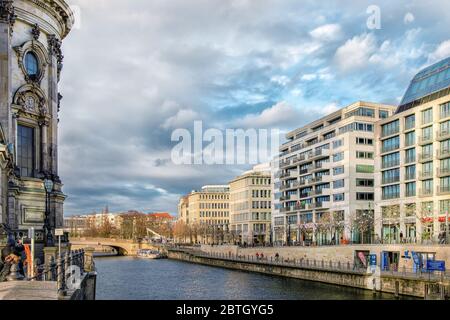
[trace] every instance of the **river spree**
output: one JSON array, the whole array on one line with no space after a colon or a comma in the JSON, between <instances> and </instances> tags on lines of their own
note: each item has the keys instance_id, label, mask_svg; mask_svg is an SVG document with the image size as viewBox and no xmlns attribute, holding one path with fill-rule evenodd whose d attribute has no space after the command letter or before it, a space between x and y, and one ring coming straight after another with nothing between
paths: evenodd
<instances>
[{"instance_id":1,"label":"river spree","mask_svg":"<svg viewBox=\"0 0 450 320\"><path fill-rule=\"evenodd\" d=\"M97 300L104 300L258 300L311 300L344 299L349 300L393 299L393 295L385 294L374 297L370 291L361 290L324 284L305 281L223 269L170 260L151 260L129 257L102 257L95 260L98 271L97 288Z\"/></svg>"}]
</instances>

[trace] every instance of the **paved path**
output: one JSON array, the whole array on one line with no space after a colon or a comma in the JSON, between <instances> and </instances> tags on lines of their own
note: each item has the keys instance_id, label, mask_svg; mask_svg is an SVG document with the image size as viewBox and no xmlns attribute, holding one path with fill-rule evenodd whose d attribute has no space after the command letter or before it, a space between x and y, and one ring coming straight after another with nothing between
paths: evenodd
<instances>
[{"instance_id":1,"label":"paved path","mask_svg":"<svg viewBox=\"0 0 450 320\"><path fill-rule=\"evenodd\" d=\"M57 293L57 283L55 282L16 281L12 282L6 282L0 283L0 300L58 300Z\"/></svg>"}]
</instances>

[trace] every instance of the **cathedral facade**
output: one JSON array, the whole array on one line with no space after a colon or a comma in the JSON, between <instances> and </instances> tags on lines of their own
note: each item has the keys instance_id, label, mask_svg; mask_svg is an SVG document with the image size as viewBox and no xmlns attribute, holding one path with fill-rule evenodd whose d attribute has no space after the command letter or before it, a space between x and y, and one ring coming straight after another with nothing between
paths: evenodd
<instances>
[{"instance_id":1,"label":"cathedral facade","mask_svg":"<svg viewBox=\"0 0 450 320\"><path fill-rule=\"evenodd\" d=\"M45 225L53 234L55 228L63 227L63 204L66 197L62 190L62 182L58 173L58 115L62 96L59 92L58 87L63 65L63 56L61 48L62 40L69 34L74 22L73 14L68 4L63 0L0 0L0 223L13 232L18 237L26 237L30 228L34 226L36 241L45 243ZM44 180L51 185L50 190L46 191Z\"/></svg>"}]
</instances>

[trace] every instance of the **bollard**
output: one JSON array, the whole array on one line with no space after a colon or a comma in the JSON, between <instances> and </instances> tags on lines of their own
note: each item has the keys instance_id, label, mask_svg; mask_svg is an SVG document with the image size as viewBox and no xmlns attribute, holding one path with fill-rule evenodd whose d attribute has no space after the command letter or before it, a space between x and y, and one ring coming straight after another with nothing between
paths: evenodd
<instances>
[{"instance_id":1,"label":"bollard","mask_svg":"<svg viewBox=\"0 0 450 320\"><path fill-rule=\"evenodd\" d=\"M65 289L65 272L62 257L60 254L57 260L57 281L58 293L58 297L62 298L62 297L66 296L67 293ZM66 253L66 258L67 256L67 251Z\"/></svg>"},{"instance_id":2,"label":"bollard","mask_svg":"<svg viewBox=\"0 0 450 320\"><path fill-rule=\"evenodd\" d=\"M66 274L69 270L71 263L70 259L70 255L68 251L66 251L64 255L64 259L62 255L61 256L62 261L64 269L64 274L63 272L64 279L68 278L70 276Z\"/></svg>"},{"instance_id":3,"label":"bollard","mask_svg":"<svg viewBox=\"0 0 450 320\"><path fill-rule=\"evenodd\" d=\"M347 262L347 269L350 270L350 262Z\"/></svg>"},{"instance_id":4,"label":"bollard","mask_svg":"<svg viewBox=\"0 0 450 320\"><path fill-rule=\"evenodd\" d=\"M399 296L400 287L400 283L401 282L397 281L395 283L395 297L398 298Z\"/></svg>"},{"instance_id":5,"label":"bollard","mask_svg":"<svg viewBox=\"0 0 450 320\"><path fill-rule=\"evenodd\" d=\"M20 281L24 279L24 278L19 272L19 268L18 264L12 264L10 269L10 273L6 278L7 281Z\"/></svg>"}]
</instances>

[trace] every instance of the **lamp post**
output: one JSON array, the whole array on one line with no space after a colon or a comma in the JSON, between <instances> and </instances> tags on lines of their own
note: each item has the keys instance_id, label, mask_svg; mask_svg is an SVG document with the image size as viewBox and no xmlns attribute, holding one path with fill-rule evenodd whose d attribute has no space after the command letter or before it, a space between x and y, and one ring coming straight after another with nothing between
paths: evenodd
<instances>
[{"instance_id":1,"label":"lamp post","mask_svg":"<svg viewBox=\"0 0 450 320\"><path fill-rule=\"evenodd\" d=\"M46 178L44 181L44 185L46 193L45 211L45 215L44 226L46 234L46 246L49 247L53 247L54 245L53 235L52 232L52 228L50 224L50 195L53 190L54 184L54 182L50 179ZM56 223L55 226L56 228Z\"/></svg>"}]
</instances>

